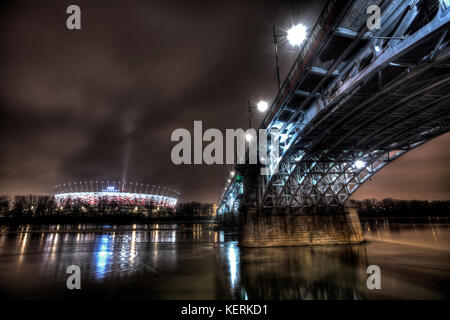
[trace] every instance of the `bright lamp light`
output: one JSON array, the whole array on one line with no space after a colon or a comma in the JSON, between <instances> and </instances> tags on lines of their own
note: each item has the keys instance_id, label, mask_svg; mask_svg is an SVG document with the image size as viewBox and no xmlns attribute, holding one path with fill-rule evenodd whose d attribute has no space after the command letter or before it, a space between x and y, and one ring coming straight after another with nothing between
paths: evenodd
<instances>
[{"instance_id":1,"label":"bright lamp light","mask_svg":"<svg viewBox=\"0 0 450 320\"><path fill-rule=\"evenodd\" d=\"M295 46L296 45L300 45L306 38L307 30L305 26L301 24L299 24L290 28L287 33L287 38L290 44Z\"/></svg>"},{"instance_id":2,"label":"bright lamp light","mask_svg":"<svg viewBox=\"0 0 450 320\"><path fill-rule=\"evenodd\" d=\"M364 167L365 166L365 162L361 161L362 160L359 160L355 161L355 167L358 169L360 169Z\"/></svg>"},{"instance_id":3,"label":"bright lamp light","mask_svg":"<svg viewBox=\"0 0 450 320\"><path fill-rule=\"evenodd\" d=\"M267 102L263 100L262 100L257 103L257 107L258 111L263 112L265 112L268 108L269 107Z\"/></svg>"}]
</instances>

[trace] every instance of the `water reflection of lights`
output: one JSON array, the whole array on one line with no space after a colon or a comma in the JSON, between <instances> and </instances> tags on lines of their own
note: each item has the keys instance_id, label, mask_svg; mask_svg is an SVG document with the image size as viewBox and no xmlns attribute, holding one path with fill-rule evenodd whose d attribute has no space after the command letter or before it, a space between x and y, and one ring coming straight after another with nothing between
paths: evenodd
<instances>
[{"instance_id":1,"label":"water reflection of lights","mask_svg":"<svg viewBox=\"0 0 450 320\"><path fill-rule=\"evenodd\" d=\"M20 241L22 241L21 246L20 252L22 256L25 250L26 245L28 237L28 233L24 233L23 235L23 239ZM22 237L22 234L21 235Z\"/></svg>"},{"instance_id":2,"label":"water reflection of lights","mask_svg":"<svg viewBox=\"0 0 450 320\"><path fill-rule=\"evenodd\" d=\"M231 288L233 289L235 288L239 278L239 264L240 260L239 255L239 250L237 247L237 242L233 242L228 244L227 251L226 253L229 269Z\"/></svg>"},{"instance_id":3,"label":"water reflection of lights","mask_svg":"<svg viewBox=\"0 0 450 320\"><path fill-rule=\"evenodd\" d=\"M133 263L136 255L136 231L133 231L132 233L131 242L129 258L130 258L130 262Z\"/></svg>"},{"instance_id":4,"label":"water reflection of lights","mask_svg":"<svg viewBox=\"0 0 450 320\"><path fill-rule=\"evenodd\" d=\"M199 241L200 239L200 238L202 231L201 225L197 224L194 224L193 227L193 240L195 241Z\"/></svg>"},{"instance_id":5,"label":"water reflection of lights","mask_svg":"<svg viewBox=\"0 0 450 320\"><path fill-rule=\"evenodd\" d=\"M4 247L5 240L6 238L6 234L2 233L1 232L0 241L0 253L1 251Z\"/></svg>"},{"instance_id":6,"label":"water reflection of lights","mask_svg":"<svg viewBox=\"0 0 450 320\"><path fill-rule=\"evenodd\" d=\"M411 220L406 223L395 219L383 218L372 220L367 220L363 222L366 239L387 242L417 246L425 248L432 247L438 249L443 249L448 250L448 246L444 244L442 237L447 237L449 228L445 227L446 224L440 224L438 217L428 217L428 222L418 222Z\"/></svg>"},{"instance_id":7,"label":"water reflection of lights","mask_svg":"<svg viewBox=\"0 0 450 320\"><path fill-rule=\"evenodd\" d=\"M56 250L59 237L59 235L60 234L56 233L54 234L54 238L52 242L53 243L52 248L52 252L55 252Z\"/></svg>"},{"instance_id":8,"label":"water reflection of lights","mask_svg":"<svg viewBox=\"0 0 450 320\"><path fill-rule=\"evenodd\" d=\"M109 249L110 236L108 235L102 235L100 238L99 242L95 251L95 257L96 277L97 279L101 279L105 277L107 266L108 266L110 257L112 254Z\"/></svg>"},{"instance_id":9,"label":"water reflection of lights","mask_svg":"<svg viewBox=\"0 0 450 320\"><path fill-rule=\"evenodd\" d=\"M28 237L28 233L21 233L18 240L20 248L19 253L20 251L18 262L19 267L22 263L25 255L24 255L27 242Z\"/></svg>"}]
</instances>

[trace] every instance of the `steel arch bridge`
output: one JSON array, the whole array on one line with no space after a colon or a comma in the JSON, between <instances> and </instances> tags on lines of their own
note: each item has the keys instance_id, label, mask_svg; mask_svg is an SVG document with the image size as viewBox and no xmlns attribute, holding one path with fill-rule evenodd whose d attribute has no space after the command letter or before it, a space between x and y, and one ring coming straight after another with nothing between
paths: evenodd
<instances>
[{"instance_id":1,"label":"steel arch bridge","mask_svg":"<svg viewBox=\"0 0 450 320\"><path fill-rule=\"evenodd\" d=\"M270 164L272 168L279 167L271 175L258 177L253 195L247 195L242 181L235 176L227 186L219 202L218 214L237 212L242 203L254 205L262 210L281 208L301 209L307 207L343 205L353 192L378 171L389 163L410 150L450 130L450 32L450 0L414 0L362 1L329 1L322 12L286 78L261 126L269 132L276 128L279 133L279 157ZM375 3L381 8L381 29L368 30L366 8Z\"/></svg>"}]
</instances>

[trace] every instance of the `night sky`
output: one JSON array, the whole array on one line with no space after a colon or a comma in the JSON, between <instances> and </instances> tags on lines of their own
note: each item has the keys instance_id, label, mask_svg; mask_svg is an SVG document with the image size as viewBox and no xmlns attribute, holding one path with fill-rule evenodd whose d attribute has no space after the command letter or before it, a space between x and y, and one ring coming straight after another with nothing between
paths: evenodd
<instances>
[{"instance_id":1,"label":"night sky","mask_svg":"<svg viewBox=\"0 0 450 320\"><path fill-rule=\"evenodd\" d=\"M53 185L74 181L97 180L120 180L125 173L128 181L173 186L181 192L183 201L191 200L216 202L223 188L230 165L173 165L170 158L170 150L176 144L170 141L171 132L177 128L193 129L193 120L203 120L203 128L247 128L247 100L273 99L276 87L272 35L272 23L287 29L299 21L311 28L325 1L148 1L72 1L3 1L0 17L0 193L18 194L33 193L51 194ZM450 199L450 133L432 141L407 154L384 169L357 191L353 198ZM81 7L82 30L70 32L66 27L66 7L74 3ZM286 74L297 52L284 43L280 46L282 77ZM262 120L255 115L253 124Z\"/></svg>"}]
</instances>

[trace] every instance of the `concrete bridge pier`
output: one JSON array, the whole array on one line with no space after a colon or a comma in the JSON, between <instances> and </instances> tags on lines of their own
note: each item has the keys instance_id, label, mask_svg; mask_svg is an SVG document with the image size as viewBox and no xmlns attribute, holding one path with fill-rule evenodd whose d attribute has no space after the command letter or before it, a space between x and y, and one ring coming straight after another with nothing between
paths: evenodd
<instances>
[{"instance_id":1,"label":"concrete bridge pier","mask_svg":"<svg viewBox=\"0 0 450 320\"><path fill-rule=\"evenodd\" d=\"M244 177L244 196L239 211L239 246L246 247L271 247L316 245L349 244L360 243L364 241L362 229L356 208L348 205L323 207L285 208L275 208L268 211L257 207L258 199L257 189L259 177L259 167L248 165L238 168Z\"/></svg>"},{"instance_id":2,"label":"concrete bridge pier","mask_svg":"<svg viewBox=\"0 0 450 320\"><path fill-rule=\"evenodd\" d=\"M289 208L282 212L278 211L270 214L257 213L256 208L242 208L239 221L239 245L243 247L271 247L294 246L320 245L343 244L351 244L360 243L364 241L362 229L356 208L352 207L342 207L338 208L311 208L299 214L289 212Z\"/></svg>"}]
</instances>

